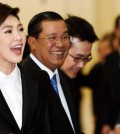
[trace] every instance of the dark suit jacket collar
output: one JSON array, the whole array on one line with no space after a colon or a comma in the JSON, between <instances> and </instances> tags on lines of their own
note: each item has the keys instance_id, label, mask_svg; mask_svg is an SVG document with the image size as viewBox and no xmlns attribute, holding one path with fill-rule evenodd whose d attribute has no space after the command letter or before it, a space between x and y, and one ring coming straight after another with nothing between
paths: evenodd
<instances>
[{"instance_id":1,"label":"dark suit jacket collar","mask_svg":"<svg viewBox=\"0 0 120 134\"><path fill-rule=\"evenodd\" d=\"M31 101L32 99L32 103L35 105L37 105L37 102L38 88L39 90L37 82L33 80L36 78L34 77L30 74L30 71L28 75L28 72L24 73L26 72L23 72L22 68L21 71L22 84L23 94L23 117L22 124L22 128L23 130L25 123L26 125L26 121L28 121L31 116L29 115L32 113L32 109L34 109L33 107L35 106L31 105ZM31 82L32 79L32 84Z\"/></svg>"},{"instance_id":2,"label":"dark suit jacket collar","mask_svg":"<svg viewBox=\"0 0 120 134\"><path fill-rule=\"evenodd\" d=\"M38 65L32 60L30 56L29 56L20 63L23 64L24 64L29 67L30 68L40 69ZM29 65L30 66L28 66L28 65Z\"/></svg>"},{"instance_id":3,"label":"dark suit jacket collar","mask_svg":"<svg viewBox=\"0 0 120 134\"><path fill-rule=\"evenodd\" d=\"M15 131L19 131L19 128L10 110L3 96L1 90L0 92L0 113L13 127L17 130Z\"/></svg>"}]
</instances>

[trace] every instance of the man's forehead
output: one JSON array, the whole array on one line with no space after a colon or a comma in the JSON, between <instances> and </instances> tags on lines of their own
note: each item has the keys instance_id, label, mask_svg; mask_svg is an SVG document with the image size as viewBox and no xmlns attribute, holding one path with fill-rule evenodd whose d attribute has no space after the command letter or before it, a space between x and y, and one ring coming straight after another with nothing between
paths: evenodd
<instances>
[{"instance_id":1,"label":"man's forehead","mask_svg":"<svg viewBox=\"0 0 120 134\"><path fill-rule=\"evenodd\" d=\"M42 25L42 32L44 32L49 34L53 34L62 33L60 34L68 33L68 30L66 25L63 20L62 22L60 21L48 21L50 22L46 21L48 22L43 22Z\"/></svg>"}]
</instances>

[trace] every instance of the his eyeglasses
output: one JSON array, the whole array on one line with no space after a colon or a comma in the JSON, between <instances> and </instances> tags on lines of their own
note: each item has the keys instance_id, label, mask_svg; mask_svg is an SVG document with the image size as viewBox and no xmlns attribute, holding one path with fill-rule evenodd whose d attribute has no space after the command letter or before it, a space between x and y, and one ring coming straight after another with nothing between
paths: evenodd
<instances>
[{"instance_id":1,"label":"his eyeglasses","mask_svg":"<svg viewBox=\"0 0 120 134\"><path fill-rule=\"evenodd\" d=\"M60 37L54 36L56 35L51 35L47 37L42 38L45 39L46 39L50 42L53 43L58 41L59 39L63 42L69 42L70 40L70 36L67 34L65 34ZM43 37L38 37L41 38Z\"/></svg>"},{"instance_id":2,"label":"his eyeglasses","mask_svg":"<svg viewBox=\"0 0 120 134\"><path fill-rule=\"evenodd\" d=\"M91 59L92 61L92 55L91 54L87 56L86 57L82 55L78 57L76 57L74 56L69 53L67 54L72 57L76 63L82 62L86 63L90 61Z\"/></svg>"}]
</instances>

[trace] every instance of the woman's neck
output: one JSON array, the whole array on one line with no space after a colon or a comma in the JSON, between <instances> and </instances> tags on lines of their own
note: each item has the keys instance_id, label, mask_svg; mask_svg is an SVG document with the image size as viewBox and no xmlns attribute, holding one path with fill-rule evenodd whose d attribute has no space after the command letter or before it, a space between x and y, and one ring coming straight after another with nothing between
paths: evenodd
<instances>
[{"instance_id":1,"label":"woman's neck","mask_svg":"<svg viewBox=\"0 0 120 134\"><path fill-rule=\"evenodd\" d=\"M7 64L9 65L0 64L0 71L7 75L8 75L14 70L15 66L15 64Z\"/></svg>"}]
</instances>

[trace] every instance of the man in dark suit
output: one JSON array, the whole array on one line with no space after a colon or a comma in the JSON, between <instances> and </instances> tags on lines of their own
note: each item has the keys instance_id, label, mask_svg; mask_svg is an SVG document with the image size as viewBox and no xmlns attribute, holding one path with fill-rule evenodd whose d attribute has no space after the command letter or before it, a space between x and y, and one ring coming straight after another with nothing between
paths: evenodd
<instances>
[{"instance_id":1,"label":"man in dark suit","mask_svg":"<svg viewBox=\"0 0 120 134\"><path fill-rule=\"evenodd\" d=\"M61 77L64 79L60 79L62 74L59 75L59 73L58 69L62 64L63 63L68 51L70 44L69 40L70 38L66 24L63 18L58 14L57 13L48 11L49 12L43 12L38 14L33 17L29 23L28 28L28 43L30 46L31 53L29 57L23 61L24 66L29 66L40 70L44 70L48 73L52 83L53 78L56 78L57 84L58 88L54 88L55 83L50 91L50 98L48 106L46 110L46 120L44 121L45 125L46 131L45 133L58 134L80 134L79 127L76 120L73 106L72 99L65 77Z\"/></svg>"},{"instance_id":2,"label":"man in dark suit","mask_svg":"<svg viewBox=\"0 0 120 134\"><path fill-rule=\"evenodd\" d=\"M76 110L77 119L80 125L80 113L79 109L80 99L81 98L79 90L80 86L80 83L82 86L82 79L78 79L76 78L80 71L87 63L88 62L92 59L91 48L92 50L92 45L98 38L94 31L94 30L91 24L82 18L75 16L69 16L66 20L66 22L68 27L69 33L71 37L71 45L66 58L64 62L61 67L61 69L69 78L69 84L67 84L71 87L71 91L75 102Z\"/></svg>"}]
</instances>

